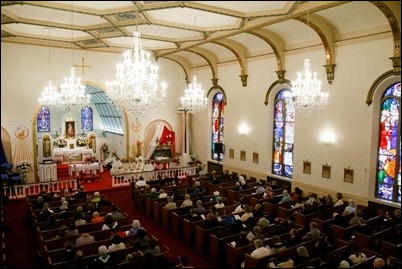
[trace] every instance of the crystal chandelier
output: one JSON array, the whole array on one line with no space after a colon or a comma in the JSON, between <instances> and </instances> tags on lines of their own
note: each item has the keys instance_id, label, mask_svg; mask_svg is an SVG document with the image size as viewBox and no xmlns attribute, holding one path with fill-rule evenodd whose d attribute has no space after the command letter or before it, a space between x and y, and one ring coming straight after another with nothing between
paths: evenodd
<instances>
[{"instance_id":1,"label":"crystal chandelier","mask_svg":"<svg viewBox=\"0 0 402 269\"><path fill-rule=\"evenodd\" d=\"M304 61L303 72L298 72L296 81L292 82L291 94L288 97L293 103L295 107L296 113L303 115L305 117L312 115L325 108L328 102L328 93L321 92L321 81L317 77L317 72L312 72L310 64L310 60L308 57L308 41L309 19L309 11L307 17L307 57Z\"/></svg>"},{"instance_id":2,"label":"crystal chandelier","mask_svg":"<svg viewBox=\"0 0 402 269\"><path fill-rule=\"evenodd\" d=\"M139 31L135 31L133 35L133 41L131 50L124 53L124 61L116 66L115 80L112 82L106 82L107 88L106 94L113 104L123 109L133 118L140 118L148 111L153 108L157 108L158 103L164 104L164 101L167 95L167 88L165 83L158 84L159 77L158 72L158 67L150 61L150 54L142 49L141 38Z\"/></svg>"},{"instance_id":3,"label":"crystal chandelier","mask_svg":"<svg viewBox=\"0 0 402 269\"><path fill-rule=\"evenodd\" d=\"M197 78L195 74L193 76L192 82L188 85L188 87L185 91L185 96L181 98L181 103L184 109L192 113L196 113L203 110L205 108L206 108L208 102L208 98L206 97L201 85L197 82ZM196 31L196 22L197 16L194 17L195 22L195 26L194 28ZM196 54L195 51L195 43L194 46L194 55ZM195 63L194 65L194 73L195 73Z\"/></svg>"},{"instance_id":4,"label":"crystal chandelier","mask_svg":"<svg viewBox=\"0 0 402 269\"><path fill-rule=\"evenodd\" d=\"M75 68L71 66L70 73L70 77L66 78L60 89L61 94L60 101L59 105L67 111L71 111L82 108L90 103L90 95L85 95L85 86L81 84L80 78L76 77L75 72Z\"/></svg>"},{"instance_id":5,"label":"crystal chandelier","mask_svg":"<svg viewBox=\"0 0 402 269\"><path fill-rule=\"evenodd\" d=\"M318 80L316 73L312 73L310 65L310 61L307 57L304 61L303 72L298 72L296 81L292 81L292 92L291 97L294 103L295 108L297 113L299 113L307 117L325 108L328 102L328 93L321 92L321 81Z\"/></svg>"},{"instance_id":6,"label":"crystal chandelier","mask_svg":"<svg viewBox=\"0 0 402 269\"><path fill-rule=\"evenodd\" d=\"M208 99L209 98L205 97L204 91L201 86L197 81L197 78L194 74L192 81L188 86L188 89L185 90L185 96L181 98L181 103L184 108L188 111L194 113L196 113L202 110L207 106Z\"/></svg>"},{"instance_id":7,"label":"crystal chandelier","mask_svg":"<svg viewBox=\"0 0 402 269\"><path fill-rule=\"evenodd\" d=\"M71 7L72 12L71 13L72 28L71 33L71 42L72 64L69 77L65 79L64 83L61 86L60 92L56 91L58 90L52 86L51 81L49 81L49 85L42 93L42 97L38 100L42 105L46 105L58 109L63 109L69 112L82 108L90 103L90 95L85 95L85 86L81 84L80 78L76 77L75 72L75 68L73 65L73 33L74 29L73 18L73 7ZM50 37L49 40L50 43Z\"/></svg>"}]
</instances>

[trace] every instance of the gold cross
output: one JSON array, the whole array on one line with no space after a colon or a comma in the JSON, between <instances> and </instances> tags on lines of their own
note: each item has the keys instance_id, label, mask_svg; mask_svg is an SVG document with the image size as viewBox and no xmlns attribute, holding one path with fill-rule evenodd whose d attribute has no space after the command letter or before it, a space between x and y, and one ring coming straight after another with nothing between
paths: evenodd
<instances>
[{"instance_id":1,"label":"gold cross","mask_svg":"<svg viewBox=\"0 0 402 269\"><path fill-rule=\"evenodd\" d=\"M75 65L75 67L81 67L82 69L82 75L85 75L85 67L89 68L93 68L92 67L91 65L85 65L85 59L84 57L80 58L82 59L82 64L80 65Z\"/></svg>"}]
</instances>

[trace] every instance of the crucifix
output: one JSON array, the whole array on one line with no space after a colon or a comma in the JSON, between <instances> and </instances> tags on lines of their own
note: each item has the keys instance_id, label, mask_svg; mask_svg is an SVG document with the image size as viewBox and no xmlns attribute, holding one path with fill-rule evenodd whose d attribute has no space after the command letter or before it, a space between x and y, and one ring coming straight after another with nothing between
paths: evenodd
<instances>
[{"instance_id":1,"label":"crucifix","mask_svg":"<svg viewBox=\"0 0 402 269\"><path fill-rule=\"evenodd\" d=\"M85 75L85 70L86 66L88 68L92 68L92 66L90 65L85 65L85 59L84 57L80 58L82 59L82 64L80 65L75 65L75 67L81 67L82 69L82 75Z\"/></svg>"},{"instance_id":2,"label":"crucifix","mask_svg":"<svg viewBox=\"0 0 402 269\"><path fill-rule=\"evenodd\" d=\"M177 111L178 113L182 113L183 115L183 121L182 119L183 125L183 140L182 155L180 161L182 166L187 166L187 164L190 160L189 155L189 143L188 136L189 132L188 115L191 111L189 109L183 108L178 108Z\"/></svg>"}]
</instances>

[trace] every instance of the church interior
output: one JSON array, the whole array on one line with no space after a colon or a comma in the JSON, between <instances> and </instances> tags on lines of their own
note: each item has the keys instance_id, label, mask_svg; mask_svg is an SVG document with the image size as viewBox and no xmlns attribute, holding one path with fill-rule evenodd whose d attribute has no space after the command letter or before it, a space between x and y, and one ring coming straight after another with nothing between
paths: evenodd
<instances>
[{"instance_id":1,"label":"church interior","mask_svg":"<svg viewBox=\"0 0 402 269\"><path fill-rule=\"evenodd\" d=\"M223 182L228 178L242 186L241 179L247 180L255 192L259 183L265 187L274 182L292 194L300 187L306 196L324 197L341 193L345 202L352 200L371 217L390 211L401 210L401 61L400 48L401 26L401 3L393 1L163 1L112 1L100 2L78 1L2 1L1 72L1 151L2 197L22 199L33 197L42 191L58 191L66 188L79 189L81 182L92 191L90 183L95 181L111 189L129 188L127 199L138 201L135 184L143 179L150 184L173 178L178 186L186 181L192 189L198 179L211 196L219 187L207 187L215 172ZM236 198L221 195L227 205L239 205L241 196L234 194ZM245 259L246 268L260 266L261 262L249 258L246 250ZM134 209L147 214L145 201ZM213 252L207 257L220 266ZM226 266L238 267L241 263L230 264L226 256ZM194 248L202 257L208 251ZM170 221L167 232L175 234ZM269 212L277 217L280 211ZM311 220L301 226L309 227Z\"/></svg>"}]
</instances>

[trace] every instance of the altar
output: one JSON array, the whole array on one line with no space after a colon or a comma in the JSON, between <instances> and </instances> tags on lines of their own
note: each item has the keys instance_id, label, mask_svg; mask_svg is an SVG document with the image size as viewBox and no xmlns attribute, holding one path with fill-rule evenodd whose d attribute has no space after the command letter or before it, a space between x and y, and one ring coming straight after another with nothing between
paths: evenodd
<instances>
[{"instance_id":1,"label":"altar","mask_svg":"<svg viewBox=\"0 0 402 269\"><path fill-rule=\"evenodd\" d=\"M75 176L79 176L81 170L82 171L87 173L96 174L101 173L103 172L103 168L98 161L94 163L76 164L70 164L69 167L69 173L72 177L73 176L75 172Z\"/></svg>"},{"instance_id":2,"label":"altar","mask_svg":"<svg viewBox=\"0 0 402 269\"><path fill-rule=\"evenodd\" d=\"M66 148L54 148L52 151L52 159L62 163L81 162L85 160L86 158L90 158L92 154L93 150L91 148L81 147L77 147L72 149Z\"/></svg>"}]
</instances>

